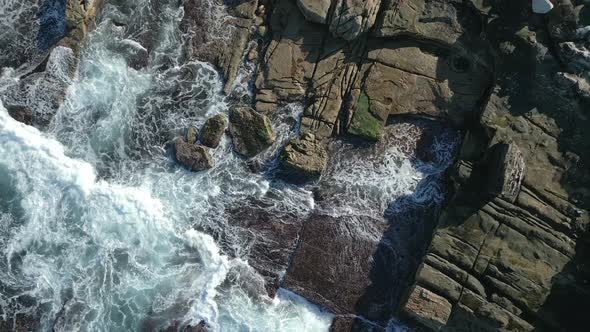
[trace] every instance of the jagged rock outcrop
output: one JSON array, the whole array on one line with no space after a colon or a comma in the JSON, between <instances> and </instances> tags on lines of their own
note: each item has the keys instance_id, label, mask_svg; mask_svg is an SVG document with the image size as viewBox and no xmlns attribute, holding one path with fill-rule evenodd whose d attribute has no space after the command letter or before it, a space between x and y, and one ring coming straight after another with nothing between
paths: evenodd
<instances>
[{"instance_id":1,"label":"jagged rock outcrop","mask_svg":"<svg viewBox=\"0 0 590 332\"><path fill-rule=\"evenodd\" d=\"M239 107L231 110L229 118L229 129L236 152L247 157L253 157L272 145L276 139L276 134L268 117L248 107Z\"/></svg>"},{"instance_id":2,"label":"jagged rock outcrop","mask_svg":"<svg viewBox=\"0 0 590 332\"><path fill-rule=\"evenodd\" d=\"M218 114L208 119L203 126L201 133L201 142L202 144L211 148L217 148L219 145L224 134L226 128L228 124L228 118L223 114Z\"/></svg>"},{"instance_id":3,"label":"jagged rock outcrop","mask_svg":"<svg viewBox=\"0 0 590 332\"><path fill-rule=\"evenodd\" d=\"M0 97L10 114L16 119L31 125L42 127L47 125L51 120L53 115L63 102L68 87L71 83L77 72L77 58L72 49L62 46L58 46L52 50L46 62L44 71L33 73L5 87L0 93Z\"/></svg>"},{"instance_id":4,"label":"jagged rock outcrop","mask_svg":"<svg viewBox=\"0 0 590 332\"><path fill-rule=\"evenodd\" d=\"M181 30L185 35L185 43L190 46L186 48L186 58L195 59L212 63L222 70L225 81L224 92L229 95L232 91L233 85L241 65L243 57L249 48L252 27L261 26L264 21L264 12L257 12L258 6L258 0L240 1L228 4L227 12L219 12L224 9L213 1L205 0L188 0L183 3L185 14L180 25Z\"/></svg>"},{"instance_id":5,"label":"jagged rock outcrop","mask_svg":"<svg viewBox=\"0 0 590 332\"><path fill-rule=\"evenodd\" d=\"M588 161L588 144L580 130L586 123L580 85L563 84L562 78L576 73L559 73L563 67L560 43L578 29L579 19L571 20L572 4L561 0L556 7L561 13L552 11L548 20L550 36L540 27L534 31L521 27L531 18L523 4L494 5L491 10L500 13L499 20L489 23L488 34L491 46L496 50L496 81L480 119L481 127L471 129L487 133L483 137L471 134L464 144L472 145L474 140L482 140L487 147L476 149L465 147L453 178L457 191L441 218L430 248L416 276L416 285L443 297L453 307L449 318L429 327L450 330L471 330L488 331L575 330L587 324L585 314L575 309L563 310L558 307L569 301L582 305L590 302L588 287L579 282L589 273L580 265L586 258L589 197L587 193L589 175L584 166ZM402 312L423 324L435 319L434 314L415 309L429 303L425 300L417 304L413 298L402 307ZM520 9L520 14L511 16L504 14L506 7L511 10ZM492 189L493 195L481 194L482 185ZM548 50L556 43L557 57Z\"/></svg>"},{"instance_id":6,"label":"jagged rock outcrop","mask_svg":"<svg viewBox=\"0 0 590 332\"><path fill-rule=\"evenodd\" d=\"M313 134L305 134L299 139L291 140L284 149L279 158L284 178L288 181L296 183L304 182L309 180L318 179L323 173L327 166L328 157L326 149L321 142L317 140Z\"/></svg>"},{"instance_id":7,"label":"jagged rock outcrop","mask_svg":"<svg viewBox=\"0 0 590 332\"><path fill-rule=\"evenodd\" d=\"M356 39L360 35L368 31L374 25L379 9L382 0L338 0L334 8L334 13L330 25L330 30L335 37L339 37L349 41Z\"/></svg>"},{"instance_id":8,"label":"jagged rock outcrop","mask_svg":"<svg viewBox=\"0 0 590 332\"><path fill-rule=\"evenodd\" d=\"M461 153L450 177L456 192L441 215L431 245L415 275L415 286L405 288L405 298L391 293L389 299L373 298L358 307L360 288L370 288L361 274L368 273L359 261L357 274L351 275L345 265L374 250L375 242L352 231L376 223L318 214L306 220L299 247L284 285L339 314L335 324L348 328L358 323L348 315L359 314L376 322L389 314L377 309L386 302L411 322L434 329L459 330L529 330L535 328L554 328L558 319L571 327L585 315L558 308L556 302L574 294L576 303L588 303L590 291L578 281L590 274L577 263L587 246L588 202L588 141L582 129L588 121L582 109L590 95L587 71L590 57L585 42L588 32L584 5L575 6L568 0L559 0L544 21L532 16L531 2L502 2L438 0L328 1L318 2L281 0L274 2L270 16L271 34L268 48L261 53L256 84L256 110L273 113L281 104L297 101L306 103L301 123L301 135L313 134L319 141L346 134L375 142L381 141L389 120L408 116L435 119L466 131ZM315 233L344 233L329 243L320 243ZM334 20L346 5L350 25L338 25ZM355 246L357 256L341 259L335 252L346 253L346 245ZM323 272L331 278L312 275L314 270ZM375 228L375 237L383 231Z\"/></svg>"},{"instance_id":9,"label":"jagged rock outcrop","mask_svg":"<svg viewBox=\"0 0 590 332\"><path fill-rule=\"evenodd\" d=\"M192 171L197 172L212 168L214 165L214 163L206 148L202 146L188 143L181 138L176 138L174 142L175 156L178 162Z\"/></svg>"},{"instance_id":10,"label":"jagged rock outcrop","mask_svg":"<svg viewBox=\"0 0 590 332\"><path fill-rule=\"evenodd\" d=\"M499 196L513 203L518 197L525 174L525 162L522 153L516 144L505 144L499 143L491 148L490 156L487 162L488 172L488 187L489 193L495 196Z\"/></svg>"}]
</instances>

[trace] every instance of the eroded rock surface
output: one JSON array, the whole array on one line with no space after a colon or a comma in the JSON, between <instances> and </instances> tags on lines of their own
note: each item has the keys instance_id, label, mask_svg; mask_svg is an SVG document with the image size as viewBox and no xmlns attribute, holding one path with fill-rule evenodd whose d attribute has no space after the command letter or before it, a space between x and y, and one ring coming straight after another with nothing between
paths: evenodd
<instances>
[{"instance_id":1,"label":"eroded rock surface","mask_svg":"<svg viewBox=\"0 0 590 332\"><path fill-rule=\"evenodd\" d=\"M317 140L313 134L306 134L300 139L296 139L289 142L279 157L285 179L291 182L304 182L308 180L318 179L323 173L327 166L328 157L326 149L321 142Z\"/></svg>"},{"instance_id":2,"label":"eroded rock surface","mask_svg":"<svg viewBox=\"0 0 590 332\"><path fill-rule=\"evenodd\" d=\"M188 143L181 138L177 138L174 145L175 151L175 156L178 162L192 171L196 172L201 171L212 168L214 165L213 161L206 148L202 146Z\"/></svg>"},{"instance_id":3,"label":"eroded rock surface","mask_svg":"<svg viewBox=\"0 0 590 332\"><path fill-rule=\"evenodd\" d=\"M205 123L202 129L201 136L201 140L202 144L211 148L217 148L219 145L224 134L226 128L228 124L228 118L223 114L219 114L215 116L208 119Z\"/></svg>"},{"instance_id":4,"label":"eroded rock surface","mask_svg":"<svg viewBox=\"0 0 590 332\"><path fill-rule=\"evenodd\" d=\"M230 132L236 152L247 157L253 157L272 145L276 139L276 134L268 117L248 107L236 108L231 110L229 118L229 128Z\"/></svg>"}]
</instances>

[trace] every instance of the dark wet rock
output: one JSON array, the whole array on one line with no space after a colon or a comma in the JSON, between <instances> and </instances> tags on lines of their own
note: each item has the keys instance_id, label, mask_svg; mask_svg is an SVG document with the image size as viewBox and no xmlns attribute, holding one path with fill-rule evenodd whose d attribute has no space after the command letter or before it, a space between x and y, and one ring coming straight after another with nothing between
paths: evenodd
<instances>
[{"instance_id":1,"label":"dark wet rock","mask_svg":"<svg viewBox=\"0 0 590 332\"><path fill-rule=\"evenodd\" d=\"M253 157L266 149L272 145L276 139L276 134L268 117L248 107L242 107L240 108L235 108L230 111L229 122L229 128L230 132L236 152L247 157Z\"/></svg>"},{"instance_id":2,"label":"dark wet rock","mask_svg":"<svg viewBox=\"0 0 590 332\"><path fill-rule=\"evenodd\" d=\"M318 212L311 215L305 222L297 250L293 255L291 265L285 276L283 287L295 292L339 315L358 315L369 321L369 325L384 325L389 320L401 297L401 293L412 281L412 276L419 262L420 253L424 248L423 234L413 228L432 229L433 216L422 210L420 218L391 221L364 216L353 216L347 215L335 217L322 214Z\"/></svg>"},{"instance_id":3,"label":"dark wet rock","mask_svg":"<svg viewBox=\"0 0 590 332\"><path fill-rule=\"evenodd\" d=\"M175 321L175 322L164 330L164 332L208 332L209 330L207 323L204 321L199 322L197 325L187 325L183 326L179 321Z\"/></svg>"},{"instance_id":4,"label":"dark wet rock","mask_svg":"<svg viewBox=\"0 0 590 332\"><path fill-rule=\"evenodd\" d=\"M67 25L66 18L66 10L67 0L58 0L56 1L43 1L39 11L39 21L40 25L38 39L39 47L43 50L47 50L61 40L66 34Z\"/></svg>"},{"instance_id":5,"label":"dark wet rock","mask_svg":"<svg viewBox=\"0 0 590 332\"><path fill-rule=\"evenodd\" d=\"M202 144L211 148L216 148L218 147L225 132L226 128L228 124L228 118L223 114L219 114L206 120L201 132L201 140Z\"/></svg>"},{"instance_id":6,"label":"dark wet rock","mask_svg":"<svg viewBox=\"0 0 590 332\"><path fill-rule=\"evenodd\" d=\"M220 16L210 14L219 9L215 3L208 0L188 0L183 3L185 14L179 27L184 34L187 58L205 61L213 64L221 70L226 81L224 88L224 92L229 95L232 91L232 87L237 76L243 56L247 48L250 37L250 28L254 23L257 4L256 0L229 2L227 8L229 14Z\"/></svg>"},{"instance_id":7,"label":"dark wet rock","mask_svg":"<svg viewBox=\"0 0 590 332\"><path fill-rule=\"evenodd\" d=\"M314 134L305 134L299 139L295 139L289 142L279 157L283 175L286 180L290 182L299 183L317 179L323 174L327 166L328 155L323 143L315 138Z\"/></svg>"},{"instance_id":8,"label":"dark wet rock","mask_svg":"<svg viewBox=\"0 0 590 332\"><path fill-rule=\"evenodd\" d=\"M291 256L297 245L301 232L303 221L301 217L291 213L286 213L274 210L271 205L262 201L253 201L248 204L228 210L229 224L232 228L233 236L237 233L246 243L246 247L250 248L250 253L246 258L251 266L264 277L266 290L269 296L274 297L281 284L282 278L290 263Z\"/></svg>"},{"instance_id":9,"label":"dark wet rock","mask_svg":"<svg viewBox=\"0 0 590 332\"><path fill-rule=\"evenodd\" d=\"M33 119L34 115L33 111L29 108L25 106L21 106L19 105L11 106L9 105L6 107L8 112L11 117L20 122L28 125L32 125L33 123Z\"/></svg>"},{"instance_id":10,"label":"dark wet rock","mask_svg":"<svg viewBox=\"0 0 590 332\"><path fill-rule=\"evenodd\" d=\"M0 319L0 331L26 332L33 331L39 329L40 323L39 319L34 317L23 314L18 314L12 319Z\"/></svg>"},{"instance_id":11,"label":"dark wet rock","mask_svg":"<svg viewBox=\"0 0 590 332\"><path fill-rule=\"evenodd\" d=\"M174 143L175 151L175 156L178 162L192 171L197 172L212 168L214 165L214 163L206 148L202 146L188 143L181 138L177 138Z\"/></svg>"},{"instance_id":12,"label":"dark wet rock","mask_svg":"<svg viewBox=\"0 0 590 332\"><path fill-rule=\"evenodd\" d=\"M77 71L77 60L73 51L65 47L59 46L54 48L49 56L45 65L44 71L32 73L25 77L5 87L0 93L0 97L8 110L12 110L12 114L17 118L23 120L29 124L40 127L48 125L55 113L62 103L66 95L67 89L75 76Z\"/></svg>"},{"instance_id":13,"label":"dark wet rock","mask_svg":"<svg viewBox=\"0 0 590 332\"><path fill-rule=\"evenodd\" d=\"M339 218L313 215L305 224L298 249L293 259L292 264L285 277L284 287L297 293L337 314L353 314L357 312L357 305L365 295L366 290L372 283L371 272L374 268L374 264L382 262L389 262L394 254L392 250L388 248L383 249L378 257L374 257L379 245L380 238L387 226L384 221L370 218L345 217ZM371 319L385 318L391 299L386 289L380 294L372 294L382 301L374 301L376 307L362 313ZM387 279L393 277L385 264L380 271L382 279Z\"/></svg>"},{"instance_id":14,"label":"dark wet rock","mask_svg":"<svg viewBox=\"0 0 590 332\"><path fill-rule=\"evenodd\" d=\"M387 330L385 328L379 325L375 324L360 317L351 315L345 316L341 315L335 317L330 327L330 332L353 332L351 331L360 332L384 332Z\"/></svg>"}]
</instances>

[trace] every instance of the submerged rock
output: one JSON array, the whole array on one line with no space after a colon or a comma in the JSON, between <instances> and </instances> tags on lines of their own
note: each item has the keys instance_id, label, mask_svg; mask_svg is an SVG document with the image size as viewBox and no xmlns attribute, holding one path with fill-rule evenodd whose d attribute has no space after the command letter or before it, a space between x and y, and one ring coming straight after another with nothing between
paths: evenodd
<instances>
[{"instance_id":1,"label":"submerged rock","mask_svg":"<svg viewBox=\"0 0 590 332\"><path fill-rule=\"evenodd\" d=\"M223 114L218 114L213 117L209 118L205 123L202 129L201 138L202 144L208 147L213 148L217 148L220 143L226 128L228 124L228 118Z\"/></svg>"},{"instance_id":2,"label":"submerged rock","mask_svg":"<svg viewBox=\"0 0 590 332\"><path fill-rule=\"evenodd\" d=\"M177 138L175 141L175 154L177 161L183 165L191 170L196 172L201 171L212 168L215 165L207 150L205 147L198 145L190 144L186 142L181 138Z\"/></svg>"},{"instance_id":3,"label":"submerged rock","mask_svg":"<svg viewBox=\"0 0 590 332\"><path fill-rule=\"evenodd\" d=\"M319 178L326 169L328 156L326 150L321 142L317 140L313 134L305 134L302 138L293 140L286 146L280 156L280 163L286 180L297 183Z\"/></svg>"},{"instance_id":4,"label":"submerged rock","mask_svg":"<svg viewBox=\"0 0 590 332\"><path fill-rule=\"evenodd\" d=\"M247 157L253 157L272 145L276 139L276 134L273 129L270 120L267 116L263 115L248 107L243 107L239 108L235 108L230 112L229 123L230 132L236 152Z\"/></svg>"}]
</instances>

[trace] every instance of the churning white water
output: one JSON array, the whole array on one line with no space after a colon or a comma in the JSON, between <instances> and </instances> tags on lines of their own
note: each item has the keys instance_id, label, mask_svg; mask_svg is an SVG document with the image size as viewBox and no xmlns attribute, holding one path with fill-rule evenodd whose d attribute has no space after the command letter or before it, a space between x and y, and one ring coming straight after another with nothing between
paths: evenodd
<instances>
[{"instance_id":1,"label":"churning white water","mask_svg":"<svg viewBox=\"0 0 590 332\"><path fill-rule=\"evenodd\" d=\"M108 1L103 15L84 46L78 76L71 83L63 103L44 132L13 120L0 102L0 316L8 321L20 314L40 318L42 331L129 331L162 329L176 322L195 325L204 320L212 331L327 331L334 316L283 289L274 300L262 292L253 292L248 284L261 278L248 264L248 248L240 248L240 238L234 239L236 259L225 255L213 238L194 229L227 229L222 212L253 198L270 201L274 210L304 217L316 208L311 188L290 186L274 178L275 156L287 139L296 135L301 106L294 104L280 110L273 121L280 137L277 143L254 161L263 172L253 173L245 161L233 153L230 140L225 136L220 147L212 152L216 167L206 172L192 173L177 165L165 144L190 126L199 127L211 115L228 112L229 102L222 94L222 82L216 70L205 62L183 61L181 37L177 29L184 12L177 1ZM453 137L443 143L432 163L413 163L394 139L363 161L348 158L353 147L336 142L336 155L321 185L331 187L338 200L326 210L333 214L362 214L381 215L395 207L396 198L420 192L412 202L425 205L443 200L438 177L452 160ZM134 70L129 64L143 47L137 40L152 44L147 65ZM19 79L6 69L1 84L16 84ZM211 16L219 23L220 7L211 6ZM397 126L393 138L404 135ZM248 90L238 83L235 89Z\"/></svg>"}]
</instances>

